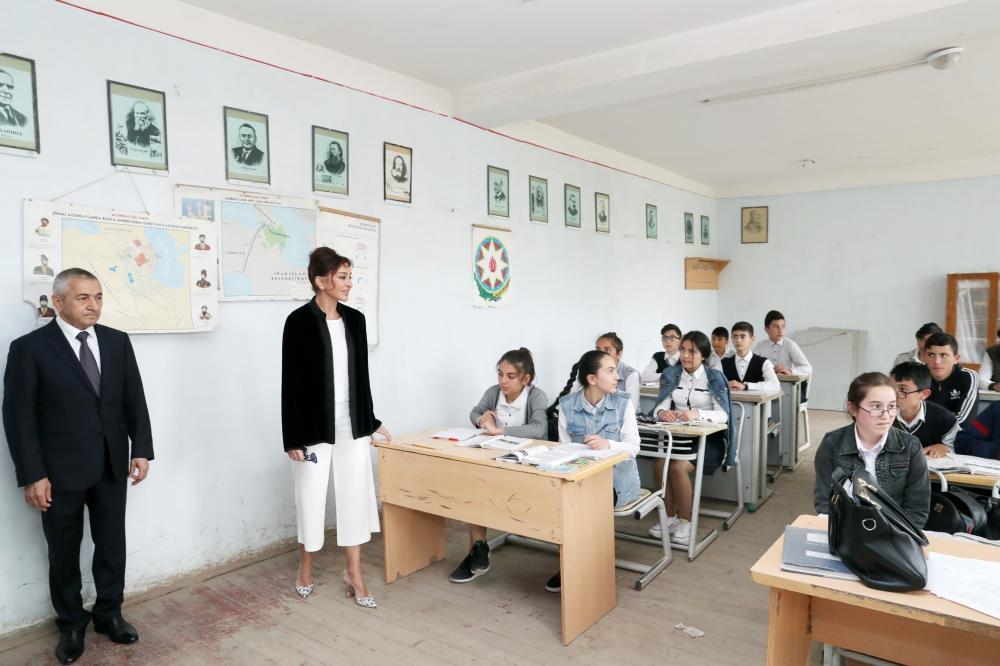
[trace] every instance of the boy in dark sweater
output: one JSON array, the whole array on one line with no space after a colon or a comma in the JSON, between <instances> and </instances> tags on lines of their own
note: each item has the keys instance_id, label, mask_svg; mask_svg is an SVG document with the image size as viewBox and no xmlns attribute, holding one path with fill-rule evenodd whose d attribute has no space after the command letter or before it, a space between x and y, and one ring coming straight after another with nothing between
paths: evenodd
<instances>
[{"instance_id":1,"label":"boy in dark sweater","mask_svg":"<svg viewBox=\"0 0 1000 666\"><path fill-rule=\"evenodd\" d=\"M943 457L951 452L959 427L955 415L943 407L927 400L931 393L931 374L926 366L918 362L903 362L892 369L891 374L896 390L898 410L894 426L917 437L923 446L925 454L931 458Z\"/></svg>"},{"instance_id":2,"label":"boy in dark sweater","mask_svg":"<svg viewBox=\"0 0 1000 666\"><path fill-rule=\"evenodd\" d=\"M956 453L994 459L1000 459L1000 402L994 402L979 415L969 420L958 434L955 445Z\"/></svg>"},{"instance_id":3,"label":"boy in dark sweater","mask_svg":"<svg viewBox=\"0 0 1000 666\"><path fill-rule=\"evenodd\" d=\"M940 332L931 335L926 339L924 349L924 359L932 377L930 401L938 404L954 413L960 426L975 413L978 400L979 378L977 373L959 365L958 342L949 334Z\"/></svg>"}]
</instances>

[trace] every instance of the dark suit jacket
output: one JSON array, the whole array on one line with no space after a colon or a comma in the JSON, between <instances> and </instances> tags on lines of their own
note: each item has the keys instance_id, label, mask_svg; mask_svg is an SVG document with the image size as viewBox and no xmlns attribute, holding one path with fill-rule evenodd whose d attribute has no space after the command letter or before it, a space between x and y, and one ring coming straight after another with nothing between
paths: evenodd
<instances>
[{"instance_id":1,"label":"dark suit jacket","mask_svg":"<svg viewBox=\"0 0 1000 666\"><path fill-rule=\"evenodd\" d=\"M322 442L335 443L335 402L331 340L325 314L313 300L290 313L285 322L282 344L282 378L281 395L283 446L286 451ZM336 308L343 318L348 352L349 403L352 432L355 439L370 435L382 424L375 416L369 381L366 324L363 313L339 302Z\"/></svg>"},{"instance_id":2,"label":"dark suit jacket","mask_svg":"<svg viewBox=\"0 0 1000 666\"><path fill-rule=\"evenodd\" d=\"M248 165L258 165L263 161L264 153L259 148L255 147L250 151L246 159L243 158L243 147L240 146L233 149L233 155L237 162Z\"/></svg>"},{"instance_id":3,"label":"dark suit jacket","mask_svg":"<svg viewBox=\"0 0 1000 666\"><path fill-rule=\"evenodd\" d=\"M14 125L21 127L26 126L28 119L26 115L20 112L12 106L8 106L14 118ZM0 108L0 125L9 126L12 124L5 113Z\"/></svg>"},{"instance_id":4,"label":"dark suit jacket","mask_svg":"<svg viewBox=\"0 0 1000 666\"><path fill-rule=\"evenodd\" d=\"M125 333L98 324L95 328L101 359L101 395L97 396L85 374L79 360L54 319L48 324L13 341L10 347L4 379L3 422L19 486L24 486L48 476L54 491L79 491L94 485L101 479L106 454L116 479L123 480L127 477L130 457L153 459L151 427L139 371L129 338Z\"/></svg>"}]
</instances>

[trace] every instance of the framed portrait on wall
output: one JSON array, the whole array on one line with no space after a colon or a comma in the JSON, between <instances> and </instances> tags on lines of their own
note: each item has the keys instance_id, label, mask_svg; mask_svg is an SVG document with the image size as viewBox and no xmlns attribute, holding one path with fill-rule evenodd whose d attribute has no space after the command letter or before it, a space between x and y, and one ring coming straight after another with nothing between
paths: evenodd
<instances>
[{"instance_id":1,"label":"framed portrait on wall","mask_svg":"<svg viewBox=\"0 0 1000 666\"><path fill-rule=\"evenodd\" d=\"M611 221L610 196L607 194L595 192L595 231L599 233L610 233Z\"/></svg>"},{"instance_id":2,"label":"framed portrait on wall","mask_svg":"<svg viewBox=\"0 0 1000 666\"><path fill-rule=\"evenodd\" d=\"M760 206L758 207L743 207L741 210L741 242L744 244L757 243L768 243L768 206Z\"/></svg>"},{"instance_id":3,"label":"framed portrait on wall","mask_svg":"<svg viewBox=\"0 0 1000 666\"><path fill-rule=\"evenodd\" d=\"M645 204L645 233L647 239L657 239L658 231L658 221L657 217L658 213L657 206L650 204Z\"/></svg>"},{"instance_id":4,"label":"framed portrait on wall","mask_svg":"<svg viewBox=\"0 0 1000 666\"><path fill-rule=\"evenodd\" d=\"M694 218L693 213L685 212L684 215L684 239L686 244L694 244L693 220Z\"/></svg>"},{"instance_id":5,"label":"framed portrait on wall","mask_svg":"<svg viewBox=\"0 0 1000 666\"><path fill-rule=\"evenodd\" d=\"M349 195L349 137L348 133L312 125L312 136L313 190L317 192L324 192L345 195Z\"/></svg>"},{"instance_id":6,"label":"framed portrait on wall","mask_svg":"<svg viewBox=\"0 0 1000 666\"><path fill-rule=\"evenodd\" d=\"M564 184L564 197L565 227L581 228L581 208L580 204L581 192L580 188L576 186L568 184Z\"/></svg>"},{"instance_id":7,"label":"framed portrait on wall","mask_svg":"<svg viewBox=\"0 0 1000 666\"><path fill-rule=\"evenodd\" d=\"M487 211L490 216L509 217L509 170L487 165Z\"/></svg>"},{"instance_id":8,"label":"framed portrait on wall","mask_svg":"<svg viewBox=\"0 0 1000 666\"><path fill-rule=\"evenodd\" d=\"M412 203L412 149L407 147L391 143L383 142L384 199L404 203Z\"/></svg>"},{"instance_id":9,"label":"framed portrait on wall","mask_svg":"<svg viewBox=\"0 0 1000 666\"><path fill-rule=\"evenodd\" d=\"M701 245L710 245L710 240L709 217L701 214L700 219L700 229Z\"/></svg>"},{"instance_id":10,"label":"framed portrait on wall","mask_svg":"<svg viewBox=\"0 0 1000 666\"><path fill-rule=\"evenodd\" d=\"M230 107L224 107L224 121L226 152L226 176L228 180L246 181L257 183L270 184L269 167L269 139L267 115Z\"/></svg>"},{"instance_id":11,"label":"framed portrait on wall","mask_svg":"<svg viewBox=\"0 0 1000 666\"><path fill-rule=\"evenodd\" d=\"M38 153L40 149L35 68L34 60L6 53L0 53L0 147L10 148Z\"/></svg>"},{"instance_id":12,"label":"framed portrait on wall","mask_svg":"<svg viewBox=\"0 0 1000 666\"><path fill-rule=\"evenodd\" d=\"M163 171L168 171L166 106L164 92L107 80L108 113L111 161L113 166L135 167Z\"/></svg>"},{"instance_id":13,"label":"framed portrait on wall","mask_svg":"<svg viewBox=\"0 0 1000 666\"><path fill-rule=\"evenodd\" d=\"M531 221L544 223L548 223L548 195L547 180L543 178L533 176L529 176L529 218Z\"/></svg>"}]
</instances>

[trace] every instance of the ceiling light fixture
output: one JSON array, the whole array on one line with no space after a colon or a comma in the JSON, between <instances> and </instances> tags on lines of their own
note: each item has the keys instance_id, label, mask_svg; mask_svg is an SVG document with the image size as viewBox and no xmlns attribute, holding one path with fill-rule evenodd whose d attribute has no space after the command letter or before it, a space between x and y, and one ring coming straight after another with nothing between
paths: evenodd
<instances>
[{"instance_id":1,"label":"ceiling light fixture","mask_svg":"<svg viewBox=\"0 0 1000 666\"><path fill-rule=\"evenodd\" d=\"M927 65L936 70L945 70L954 66L960 60L964 47L950 47L944 49L940 49L919 60L905 63L890 65L883 67L808 81L799 82L768 88L703 99L699 103L706 104L734 101L800 90L851 80L866 78L886 73Z\"/></svg>"}]
</instances>

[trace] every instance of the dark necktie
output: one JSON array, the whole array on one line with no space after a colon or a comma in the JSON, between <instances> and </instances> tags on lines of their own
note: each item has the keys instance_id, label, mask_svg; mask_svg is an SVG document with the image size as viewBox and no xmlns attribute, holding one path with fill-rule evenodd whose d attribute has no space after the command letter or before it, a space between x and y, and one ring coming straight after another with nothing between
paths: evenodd
<instances>
[{"instance_id":1,"label":"dark necktie","mask_svg":"<svg viewBox=\"0 0 1000 666\"><path fill-rule=\"evenodd\" d=\"M3 110L10 124L14 124L15 120L11 108L7 105Z\"/></svg>"},{"instance_id":2,"label":"dark necktie","mask_svg":"<svg viewBox=\"0 0 1000 666\"><path fill-rule=\"evenodd\" d=\"M88 331L82 331L75 338L81 342L80 353L80 363L95 392L100 395L101 374L94 356L87 342L89 335Z\"/></svg>"}]
</instances>

